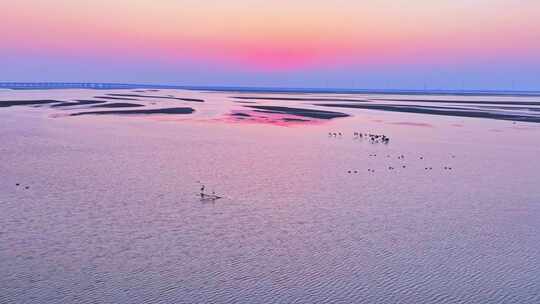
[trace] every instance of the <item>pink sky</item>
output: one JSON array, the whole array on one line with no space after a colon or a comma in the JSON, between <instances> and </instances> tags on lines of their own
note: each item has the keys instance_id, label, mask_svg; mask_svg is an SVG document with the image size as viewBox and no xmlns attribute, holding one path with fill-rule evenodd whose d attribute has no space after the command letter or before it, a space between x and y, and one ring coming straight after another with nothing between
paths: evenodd
<instances>
[{"instance_id":1,"label":"pink sky","mask_svg":"<svg viewBox=\"0 0 540 304\"><path fill-rule=\"evenodd\" d=\"M235 72L271 73L303 71L355 65L373 68L377 66L427 64L448 65L484 61L502 61L506 62L530 60L538 63L540 56L540 1L528 0L456 0L452 1L402 0L357 1L350 0L320 1L297 0L293 1L230 0L226 1L164 0L160 1L140 0L19 0L2 7L0 14L2 22L2 37L0 54L9 55L10 62L27 60L31 57L56 58L75 56L98 62L100 57L110 60L152 61L162 65L174 65L182 63L209 65Z\"/></svg>"}]
</instances>

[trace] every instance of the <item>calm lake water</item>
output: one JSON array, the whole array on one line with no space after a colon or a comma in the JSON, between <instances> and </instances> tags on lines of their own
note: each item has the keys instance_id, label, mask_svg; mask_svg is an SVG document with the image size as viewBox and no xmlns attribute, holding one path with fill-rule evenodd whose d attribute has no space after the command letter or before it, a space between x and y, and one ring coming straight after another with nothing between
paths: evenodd
<instances>
[{"instance_id":1,"label":"calm lake water","mask_svg":"<svg viewBox=\"0 0 540 304\"><path fill-rule=\"evenodd\" d=\"M95 90L1 91L0 108L0 303L540 303L540 123L522 122L540 115L540 97L498 96L414 96L250 93L230 92ZM412 105L468 114L436 115L373 109L314 105L321 104ZM87 112L146 110L178 107L194 109L192 114L140 113L98 113L78 115ZM216 201L200 201L199 180L224 198ZM354 136L354 132L383 134L391 140L387 145ZM505 119L471 118L468 111L487 113ZM54 106L88 99L94 103ZM515 115L515 121L503 115Z\"/></svg>"}]
</instances>

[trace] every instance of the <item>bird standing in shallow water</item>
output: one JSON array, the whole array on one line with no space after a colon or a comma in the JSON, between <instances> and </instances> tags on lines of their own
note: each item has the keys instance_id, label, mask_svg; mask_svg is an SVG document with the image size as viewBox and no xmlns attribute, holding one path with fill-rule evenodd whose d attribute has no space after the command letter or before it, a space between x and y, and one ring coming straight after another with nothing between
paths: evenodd
<instances>
[{"instance_id":1,"label":"bird standing in shallow water","mask_svg":"<svg viewBox=\"0 0 540 304\"><path fill-rule=\"evenodd\" d=\"M205 194L204 192L205 190L205 185L203 184L202 186L201 184L200 193L201 198L203 198Z\"/></svg>"}]
</instances>

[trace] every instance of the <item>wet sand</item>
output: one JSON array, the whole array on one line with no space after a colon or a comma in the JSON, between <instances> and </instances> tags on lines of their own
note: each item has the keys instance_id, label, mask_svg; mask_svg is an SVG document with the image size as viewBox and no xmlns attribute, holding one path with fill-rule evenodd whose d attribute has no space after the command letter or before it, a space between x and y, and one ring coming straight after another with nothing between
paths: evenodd
<instances>
[{"instance_id":1,"label":"wet sand","mask_svg":"<svg viewBox=\"0 0 540 304\"><path fill-rule=\"evenodd\" d=\"M119 100L132 101L136 101L140 100L136 98L123 97L105 96L95 96L94 98L104 99L109 100Z\"/></svg>"},{"instance_id":2,"label":"wet sand","mask_svg":"<svg viewBox=\"0 0 540 304\"><path fill-rule=\"evenodd\" d=\"M157 109L135 110L109 111L93 111L73 113L69 115L71 116L94 115L138 115L161 114L192 114L195 110L191 108L185 107L180 107L178 108L169 108Z\"/></svg>"},{"instance_id":3,"label":"wet sand","mask_svg":"<svg viewBox=\"0 0 540 304\"><path fill-rule=\"evenodd\" d=\"M309 109L296 108L276 106L244 106L249 108L256 109L257 112L266 113L270 113L287 114L311 118L324 119L329 119L347 117L351 115L345 114L346 113L328 111Z\"/></svg>"},{"instance_id":4,"label":"wet sand","mask_svg":"<svg viewBox=\"0 0 540 304\"><path fill-rule=\"evenodd\" d=\"M101 104L92 106L89 108L122 108L139 107L143 107L146 105L131 103L107 103L105 104Z\"/></svg>"},{"instance_id":5,"label":"wet sand","mask_svg":"<svg viewBox=\"0 0 540 304\"><path fill-rule=\"evenodd\" d=\"M266 97L268 96L263 97L249 96L234 96L233 98L237 99L246 100L257 100L280 101L317 101L326 102L330 101L345 102L368 102L367 100L361 99L356 99L334 98L311 98L289 97Z\"/></svg>"},{"instance_id":6,"label":"wet sand","mask_svg":"<svg viewBox=\"0 0 540 304\"><path fill-rule=\"evenodd\" d=\"M316 104L314 105L326 107L339 108L362 109L384 111L421 114L437 115L462 117L477 118L485 118L503 120L540 123L540 116L536 116L520 114L510 114L498 113L476 110L465 108L455 108L433 107L423 106L401 105L386 105L380 104L376 105L370 104L363 105L355 104Z\"/></svg>"},{"instance_id":7,"label":"wet sand","mask_svg":"<svg viewBox=\"0 0 540 304\"><path fill-rule=\"evenodd\" d=\"M474 100L467 101L463 100L451 100L429 99L387 99L375 98L369 100L374 101L390 101L405 102L430 103L463 104L486 105L512 105L535 106L540 106L540 102L536 102L520 101L522 102L514 101L504 101Z\"/></svg>"},{"instance_id":8,"label":"wet sand","mask_svg":"<svg viewBox=\"0 0 540 304\"><path fill-rule=\"evenodd\" d=\"M214 112L214 115L222 116L251 118L258 117L250 121L263 122L265 117L270 121L291 122L302 118L315 119L327 119L342 118L351 116L350 111L338 112L327 111L315 108L284 107L280 105L279 101L288 101L293 104L299 105L303 102L308 102L311 107L351 109L355 110L359 109L445 116L492 119L536 123L540 122L540 115L536 115L540 110L540 102L529 96L522 97L506 95L492 97L488 95L475 101L471 96L457 95L453 99L448 96L424 96L418 95L390 98L381 98L360 93L356 99L354 95L339 96L310 94L306 93L296 94L290 93L273 96L266 93L260 96L253 94L246 96L233 95L223 106L232 106L232 111L224 111L220 114ZM0 107L51 105L50 108L63 108L67 111L77 111L74 107L87 105L91 108L120 108L149 107L142 112L124 112L116 114L157 114L161 111L165 114L187 114L183 111L169 110L175 106L171 101L176 100L203 103L206 99L194 97L184 98L178 96L179 91L162 91L161 95L155 94L135 94L134 91L103 90L104 94L87 100L85 95L71 100L54 99L52 95L45 95L40 99L15 99L0 101ZM105 110L100 113L96 111L80 111L71 113L76 116L90 114L100 115L115 114ZM253 111L239 111L235 109L234 104ZM149 92L152 90L135 90L139 93ZM145 99L160 99L160 102L153 102ZM227 95L235 92L211 93ZM165 109L161 110L154 109L159 105ZM115 101L135 101L140 101L136 103ZM328 101L322 104L317 101ZM87 97L93 97L91 92Z\"/></svg>"},{"instance_id":9,"label":"wet sand","mask_svg":"<svg viewBox=\"0 0 540 304\"><path fill-rule=\"evenodd\" d=\"M54 100L9 100L7 101L0 101L0 107L22 106L35 105L41 105L61 102L62 101Z\"/></svg>"},{"instance_id":10,"label":"wet sand","mask_svg":"<svg viewBox=\"0 0 540 304\"><path fill-rule=\"evenodd\" d=\"M485 109L503 110L507 110L516 111L516 110L523 111L529 111L538 112L540 111L540 107L534 108L535 107L530 107L512 106L514 107L506 106L483 106L479 105L474 107Z\"/></svg>"},{"instance_id":11,"label":"wet sand","mask_svg":"<svg viewBox=\"0 0 540 304\"><path fill-rule=\"evenodd\" d=\"M235 113L229 114L233 116L244 117L251 117L251 115L246 113L237 113L239 112Z\"/></svg>"},{"instance_id":12,"label":"wet sand","mask_svg":"<svg viewBox=\"0 0 540 304\"><path fill-rule=\"evenodd\" d=\"M57 104L52 105L51 107L55 108L56 107L68 107L85 105L102 104L107 102L108 101L100 100L78 100L74 102L64 102Z\"/></svg>"},{"instance_id":13,"label":"wet sand","mask_svg":"<svg viewBox=\"0 0 540 304\"><path fill-rule=\"evenodd\" d=\"M183 101L200 102L204 102L204 100L202 99L188 98L183 98L171 96L161 96L149 95L129 94L116 94L112 93L114 94L106 94L109 96L118 97L139 98L144 98L161 99L178 100Z\"/></svg>"}]
</instances>

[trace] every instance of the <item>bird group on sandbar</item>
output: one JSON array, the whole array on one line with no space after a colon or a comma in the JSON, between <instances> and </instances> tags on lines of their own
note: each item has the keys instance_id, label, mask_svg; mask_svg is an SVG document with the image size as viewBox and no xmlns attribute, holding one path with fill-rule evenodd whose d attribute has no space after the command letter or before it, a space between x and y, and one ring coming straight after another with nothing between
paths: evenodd
<instances>
[{"instance_id":1,"label":"bird group on sandbar","mask_svg":"<svg viewBox=\"0 0 540 304\"><path fill-rule=\"evenodd\" d=\"M354 132L353 135L353 139L366 139L370 141L370 143L375 144L381 143L383 144L387 144L390 142L390 138L387 136L383 134L361 133L363 132ZM328 132L328 137L338 138L342 138L345 134L346 133L340 132Z\"/></svg>"},{"instance_id":2,"label":"bird group on sandbar","mask_svg":"<svg viewBox=\"0 0 540 304\"><path fill-rule=\"evenodd\" d=\"M390 142L390 138L387 136L383 134L375 134L358 132L354 132L353 135L355 139L362 139L366 138L367 139L373 144L380 143L387 144Z\"/></svg>"},{"instance_id":3,"label":"bird group on sandbar","mask_svg":"<svg viewBox=\"0 0 540 304\"><path fill-rule=\"evenodd\" d=\"M353 132L353 139L357 140L361 140L365 139L374 144L387 144L390 142L390 138L386 135L382 134L365 133L356 131L357 132ZM407 164L401 163L403 164L397 165L392 164L386 167L390 171L394 171L400 168L403 169L409 168ZM341 138L346 134L342 132L328 132L329 137L337 138ZM405 154L398 154L397 159L401 161L405 161ZM352 174L357 174L361 172L358 170L347 170L347 173ZM395 155L393 156L389 154L383 154L382 157L387 156L384 158L390 159L394 159ZM433 167L429 166L423 168L424 170L429 171L433 170ZM449 166L445 166L441 169L448 170L452 170L453 168ZM376 157L379 155L375 153L372 153L367 156L372 157ZM374 173L376 169L368 168L368 172ZM416 156L420 160L424 160L424 156L420 155L421 156ZM451 153L450 157L455 160L456 156ZM408 159L414 159L414 157Z\"/></svg>"}]
</instances>

